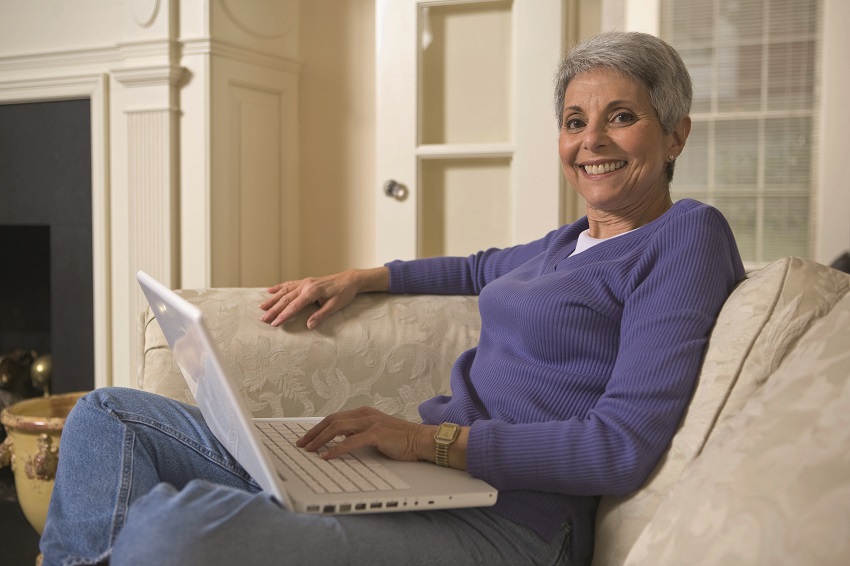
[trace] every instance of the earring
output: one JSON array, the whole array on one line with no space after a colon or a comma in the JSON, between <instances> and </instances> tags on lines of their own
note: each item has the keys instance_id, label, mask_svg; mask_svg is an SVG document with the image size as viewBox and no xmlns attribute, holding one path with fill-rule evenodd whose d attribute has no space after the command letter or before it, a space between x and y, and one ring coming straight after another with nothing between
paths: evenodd
<instances>
[{"instance_id":1,"label":"earring","mask_svg":"<svg viewBox=\"0 0 850 566\"><path fill-rule=\"evenodd\" d=\"M669 161L672 162L675 160L675 156L671 155L669 155L668 158Z\"/></svg>"}]
</instances>

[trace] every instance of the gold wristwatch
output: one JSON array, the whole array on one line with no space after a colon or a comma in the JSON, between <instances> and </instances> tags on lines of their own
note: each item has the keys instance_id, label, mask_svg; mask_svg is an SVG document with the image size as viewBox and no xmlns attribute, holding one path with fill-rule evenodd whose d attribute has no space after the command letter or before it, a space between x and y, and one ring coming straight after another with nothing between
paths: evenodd
<instances>
[{"instance_id":1,"label":"gold wristwatch","mask_svg":"<svg viewBox=\"0 0 850 566\"><path fill-rule=\"evenodd\" d=\"M436 456L435 461L437 465L449 467L448 456L448 452L449 448L458 438L461 428L458 424L445 422L440 425L434 437L436 444Z\"/></svg>"}]
</instances>

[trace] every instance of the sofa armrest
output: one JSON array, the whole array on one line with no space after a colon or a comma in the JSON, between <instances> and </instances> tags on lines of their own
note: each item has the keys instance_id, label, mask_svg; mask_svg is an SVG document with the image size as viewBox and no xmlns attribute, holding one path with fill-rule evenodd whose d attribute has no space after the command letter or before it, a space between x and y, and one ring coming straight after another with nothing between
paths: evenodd
<instances>
[{"instance_id":1,"label":"sofa armrest","mask_svg":"<svg viewBox=\"0 0 850 566\"><path fill-rule=\"evenodd\" d=\"M452 364L461 353L477 344L480 325L476 297L454 296L366 294L357 297L351 305L330 317L314 331L306 329L306 319L314 309L309 309L281 327L275 328L261 321L259 305L267 295L264 289L217 288L200 290L183 290L177 292L203 311L209 331L226 365L231 368L245 400L256 417L313 416L368 405L409 420L419 421L417 406L424 400L439 394L450 394L449 379ZM139 388L190 403L194 402L152 312L148 308L142 315L144 334L138 378Z\"/></svg>"}]
</instances>

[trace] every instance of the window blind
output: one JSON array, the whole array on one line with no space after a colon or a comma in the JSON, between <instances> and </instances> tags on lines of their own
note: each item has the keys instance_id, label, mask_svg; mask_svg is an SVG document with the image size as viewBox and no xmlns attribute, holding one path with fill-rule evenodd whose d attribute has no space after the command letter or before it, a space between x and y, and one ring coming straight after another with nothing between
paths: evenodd
<instances>
[{"instance_id":1,"label":"window blind","mask_svg":"<svg viewBox=\"0 0 850 566\"><path fill-rule=\"evenodd\" d=\"M813 245L813 205L817 190L816 167L817 143L817 94L821 9L821 0L660 0L660 35L680 52L694 81L694 101L691 112L692 130L685 149L678 161L672 188L674 199L693 198L717 206L729 220L745 262L754 266L788 255L811 257Z\"/></svg>"}]
</instances>

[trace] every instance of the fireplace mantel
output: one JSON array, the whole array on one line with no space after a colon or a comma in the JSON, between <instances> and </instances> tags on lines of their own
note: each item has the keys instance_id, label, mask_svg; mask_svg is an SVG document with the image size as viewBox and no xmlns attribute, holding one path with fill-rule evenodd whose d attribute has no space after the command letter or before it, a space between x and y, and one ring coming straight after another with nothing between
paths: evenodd
<instances>
[{"instance_id":1,"label":"fireplace mantel","mask_svg":"<svg viewBox=\"0 0 850 566\"><path fill-rule=\"evenodd\" d=\"M91 109L95 386L136 386L136 363L133 345L142 339L138 316L145 304L134 277L141 268L171 287L260 286L299 275L298 241L297 98L299 72L298 0L264 3L213 0L198 3L175 0L69 0L47 14L43 3L14 3L4 7L4 23L0 23L0 104L80 98L89 98Z\"/></svg>"}]
</instances>

